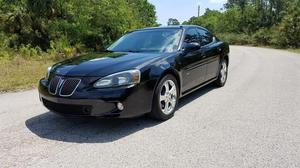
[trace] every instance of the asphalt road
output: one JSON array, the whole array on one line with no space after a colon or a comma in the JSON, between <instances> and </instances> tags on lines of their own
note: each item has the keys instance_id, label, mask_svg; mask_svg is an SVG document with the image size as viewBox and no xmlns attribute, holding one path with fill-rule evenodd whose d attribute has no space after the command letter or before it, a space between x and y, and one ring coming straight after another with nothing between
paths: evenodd
<instances>
[{"instance_id":1,"label":"asphalt road","mask_svg":"<svg viewBox=\"0 0 300 168\"><path fill-rule=\"evenodd\" d=\"M0 95L0 167L134 167L138 168L147 167L200 167L207 168L214 167L219 168L238 167L300 168L300 55L278 50L247 47L231 46L231 52L228 84L223 88L217 89L211 86L206 87L182 99L180 103L180 107L173 119L165 122L156 122L145 117L134 119L121 120L85 119L65 119L49 112L41 104L38 99L38 95L36 90Z\"/></svg>"}]
</instances>

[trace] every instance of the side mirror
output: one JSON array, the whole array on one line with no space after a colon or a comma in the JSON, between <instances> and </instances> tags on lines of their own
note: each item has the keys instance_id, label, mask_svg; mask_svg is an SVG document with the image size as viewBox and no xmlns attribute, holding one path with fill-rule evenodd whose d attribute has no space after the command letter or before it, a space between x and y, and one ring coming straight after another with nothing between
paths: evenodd
<instances>
[{"instance_id":1,"label":"side mirror","mask_svg":"<svg viewBox=\"0 0 300 168\"><path fill-rule=\"evenodd\" d=\"M189 52L198 50L202 47L201 46L199 43L195 42L190 42L192 43L185 43L184 47L184 51Z\"/></svg>"}]
</instances>

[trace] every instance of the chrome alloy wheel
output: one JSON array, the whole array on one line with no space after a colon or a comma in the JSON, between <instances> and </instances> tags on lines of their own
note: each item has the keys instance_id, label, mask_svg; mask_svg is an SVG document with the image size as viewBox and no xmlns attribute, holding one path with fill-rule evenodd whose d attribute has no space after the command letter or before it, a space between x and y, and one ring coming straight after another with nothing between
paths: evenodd
<instances>
[{"instance_id":1,"label":"chrome alloy wheel","mask_svg":"<svg viewBox=\"0 0 300 168\"><path fill-rule=\"evenodd\" d=\"M221 83L225 83L227 78L227 68L228 70L227 66L226 61L222 61L224 62L222 63L220 72L221 78Z\"/></svg>"},{"instance_id":2,"label":"chrome alloy wheel","mask_svg":"<svg viewBox=\"0 0 300 168\"><path fill-rule=\"evenodd\" d=\"M177 100L177 89L175 83L171 80L166 80L162 86L160 93L160 97L159 99L161 111L166 115L167 115L171 114L174 110L176 106Z\"/></svg>"}]
</instances>

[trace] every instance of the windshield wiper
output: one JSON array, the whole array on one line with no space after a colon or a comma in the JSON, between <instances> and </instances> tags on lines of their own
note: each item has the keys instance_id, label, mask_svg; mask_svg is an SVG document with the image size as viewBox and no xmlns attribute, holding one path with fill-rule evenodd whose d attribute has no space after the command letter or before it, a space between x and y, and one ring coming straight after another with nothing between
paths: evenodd
<instances>
[{"instance_id":1,"label":"windshield wiper","mask_svg":"<svg viewBox=\"0 0 300 168\"><path fill-rule=\"evenodd\" d=\"M126 51L121 51L124 52L137 53L141 52L142 51L134 50L124 50Z\"/></svg>"},{"instance_id":2,"label":"windshield wiper","mask_svg":"<svg viewBox=\"0 0 300 168\"><path fill-rule=\"evenodd\" d=\"M109 53L113 52L114 52L114 51L106 49L106 50L103 51L107 52L111 52Z\"/></svg>"}]
</instances>

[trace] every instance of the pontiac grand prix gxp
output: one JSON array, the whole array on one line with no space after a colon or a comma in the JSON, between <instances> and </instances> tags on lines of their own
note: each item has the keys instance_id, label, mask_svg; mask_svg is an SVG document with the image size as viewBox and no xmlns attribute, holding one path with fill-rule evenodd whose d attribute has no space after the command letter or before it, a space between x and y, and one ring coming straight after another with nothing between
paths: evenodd
<instances>
[{"instance_id":1,"label":"pontiac grand prix gxp","mask_svg":"<svg viewBox=\"0 0 300 168\"><path fill-rule=\"evenodd\" d=\"M206 29L198 26L175 26L169 27L149 28L133 31L126 34L110 46L106 51L98 53L88 54L66 60L49 67L46 77L40 80L39 85L40 101L51 111L64 115L109 117L126 118L138 116L148 113L152 117L159 120L165 120L169 119L173 116L180 98L208 84L213 83L218 87L224 86L227 79L229 59L229 48L228 44L221 41Z\"/></svg>"}]
</instances>

